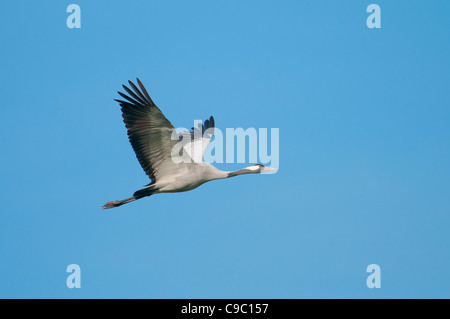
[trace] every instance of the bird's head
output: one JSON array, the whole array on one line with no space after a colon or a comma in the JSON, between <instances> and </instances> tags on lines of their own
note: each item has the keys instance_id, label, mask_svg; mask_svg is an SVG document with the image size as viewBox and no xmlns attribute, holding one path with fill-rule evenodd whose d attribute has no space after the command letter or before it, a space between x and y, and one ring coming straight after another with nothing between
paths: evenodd
<instances>
[{"instance_id":1,"label":"bird's head","mask_svg":"<svg viewBox=\"0 0 450 319\"><path fill-rule=\"evenodd\" d=\"M250 171L250 173L263 173L269 171L274 171L278 170L277 168L267 167L261 164L257 164L250 166L245 169Z\"/></svg>"}]
</instances>

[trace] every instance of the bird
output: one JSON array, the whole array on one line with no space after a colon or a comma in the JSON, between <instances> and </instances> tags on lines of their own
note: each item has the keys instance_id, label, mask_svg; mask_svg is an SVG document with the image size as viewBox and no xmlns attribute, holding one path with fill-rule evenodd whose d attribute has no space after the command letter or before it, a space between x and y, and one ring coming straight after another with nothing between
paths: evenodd
<instances>
[{"instance_id":1,"label":"bird","mask_svg":"<svg viewBox=\"0 0 450 319\"><path fill-rule=\"evenodd\" d=\"M234 177L240 175L260 173L278 169L257 164L235 171L221 171L209 163L202 160L203 154L214 135L215 121L213 116L201 123L197 127L190 130L177 133L175 128L153 101L141 81L137 78L138 88L132 81L128 81L130 88L125 85L122 85L127 94L117 92L123 99L114 99L120 104L123 118L127 131L129 141L142 168L151 181L145 187L134 192L133 196L122 200L110 201L103 205L103 209L108 209L118 207L145 197L160 193L172 193L190 191L209 181ZM200 160L195 160L196 154L198 159L200 153Z\"/></svg>"}]
</instances>

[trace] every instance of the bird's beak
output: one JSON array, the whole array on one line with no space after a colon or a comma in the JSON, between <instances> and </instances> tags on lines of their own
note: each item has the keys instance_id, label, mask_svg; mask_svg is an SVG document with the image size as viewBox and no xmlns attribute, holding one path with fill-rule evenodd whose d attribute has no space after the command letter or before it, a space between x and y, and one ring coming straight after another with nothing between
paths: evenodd
<instances>
[{"instance_id":1,"label":"bird's beak","mask_svg":"<svg viewBox=\"0 0 450 319\"><path fill-rule=\"evenodd\" d=\"M267 167L263 167L261 172L263 173L269 171L276 171L279 169L277 168Z\"/></svg>"}]
</instances>

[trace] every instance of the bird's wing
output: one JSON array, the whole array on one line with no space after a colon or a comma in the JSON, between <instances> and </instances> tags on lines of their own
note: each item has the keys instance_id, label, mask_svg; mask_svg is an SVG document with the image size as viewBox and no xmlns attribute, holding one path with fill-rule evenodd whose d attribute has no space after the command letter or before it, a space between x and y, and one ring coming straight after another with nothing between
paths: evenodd
<instances>
[{"instance_id":1,"label":"bird's wing","mask_svg":"<svg viewBox=\"0 0 450 319\"><path fill-rule=\"evenodd\" d=\"M179 134L179 139L182 145L183 149L191 159L193 162L197 163L202 162L204 152L207 147L210 143L213 136L214 136L215 122L212 115L209 119L205 120L203 124L199 123L197 128L192 127L191 131L184 131Z\"/></svg>"},{"instance_id":2,"label":"bird's wing","mask_svg":"<svg viewBox=\"0 0 450 319\"><path fill-rule=\"evenodd\" d=\"M125 100L115 100L120 103L123 117L128 133L129 140L135 152L136 156L145 172L152 180L151 184L155 183L162 176L171 171L175 171L180 167L171 159L171 151L178 140L173 140L173 136L177 137L174 126L171 123L154 103L139 79L137 79L140 90L129 80L132 90L124 85L123 86L128 95L118 92Z\"/></svg>"}]
</instances>

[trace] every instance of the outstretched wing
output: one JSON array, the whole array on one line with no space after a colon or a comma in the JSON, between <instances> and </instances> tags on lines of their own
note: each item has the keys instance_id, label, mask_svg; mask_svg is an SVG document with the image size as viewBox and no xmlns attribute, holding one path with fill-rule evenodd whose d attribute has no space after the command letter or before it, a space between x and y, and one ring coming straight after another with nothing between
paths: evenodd
<instances>
[{"instance_id":1,"label":"outstretched wing","mask_svg":"<svg viewBox=\"0 0 450 319\"><path fill-rule=\"evenodd\" d=\"M199 123L197 128L192 127L190 131L184 131L179 134L179 139L181 142L184 150L193 162L197 163L202 162L203 157L205 150L210 143L213 136L214 136L215 122L212 115L209 119L205 120L203 124Z\"/></svg>"},{"instance_id":2,"label":"outstretched wing","mask_svg":"<svg viewBox=\"0 0 450 319\"><path fill-rule=\"evenodd\" d=\"M173 147L178 141L172 139L175 129L171 123L154 103L139 79L137 80L140 90L129 80L132 90L123 84L123 87L128 94L117 92L125 100L115 100L120 103L123 117L128 133L129 140L134 150L138 160L145 172L151 179L153 184L166 173L178 169L177 165L171 158L171 151Z\"/></svg>"}]
</instances>

